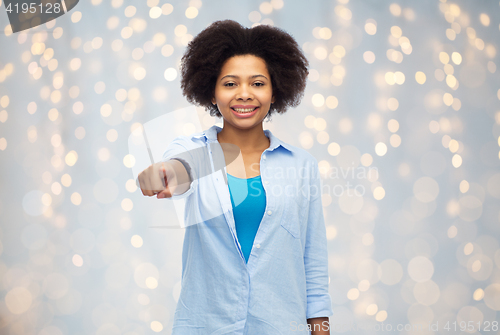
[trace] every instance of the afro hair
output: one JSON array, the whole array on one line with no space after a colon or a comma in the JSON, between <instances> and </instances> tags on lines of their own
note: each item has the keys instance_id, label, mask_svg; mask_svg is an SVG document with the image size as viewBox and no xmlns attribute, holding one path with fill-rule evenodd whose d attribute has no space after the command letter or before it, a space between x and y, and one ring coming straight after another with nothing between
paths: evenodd
<instances>
[{"instance_id":1,"label":"afro hair","mask_svg":"<svg viewBox=\"0 0 500 335\"><path fill-rule=\"evenodd\" d=\"M223 117L216 106L211 101L214 95L216 82L224 63L231 57L241 55L253 55L264 60L271 78L271 82L275 101L271 106L267 116L269 119L274 112L283 113L290 107L296 107L300 102L304 92L308 73L308 62L294 38L284 31L278 28L266 25L258 25L252 28L245 28L237 22L230 20L225 20L214 22L200 33L188 44L187 49L181 60L181 88L189 103L204 107L212 116Z\"/></svg>"}]
</instances>

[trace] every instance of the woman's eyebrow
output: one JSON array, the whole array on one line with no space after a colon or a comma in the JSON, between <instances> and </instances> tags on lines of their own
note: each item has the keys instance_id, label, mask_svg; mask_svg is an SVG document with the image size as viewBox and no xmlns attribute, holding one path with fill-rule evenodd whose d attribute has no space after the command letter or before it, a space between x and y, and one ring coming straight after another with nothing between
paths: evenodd
<instances>
[{"instance_id":1,"label":"woman's eyebrow","mask_svg":"<svg viewBox=\"0 0 500 335\"><path fill-rule=\"evenodd\" d=\"M234 75L227 75L221 78L221 82L224 78L229 77L238 79L241 77ZM248 78L251 79L258 77L263 77L267 79L268 79L267 77L261 74L256 74L258 75L254 75Z\"/></svg>"}]
</instances>

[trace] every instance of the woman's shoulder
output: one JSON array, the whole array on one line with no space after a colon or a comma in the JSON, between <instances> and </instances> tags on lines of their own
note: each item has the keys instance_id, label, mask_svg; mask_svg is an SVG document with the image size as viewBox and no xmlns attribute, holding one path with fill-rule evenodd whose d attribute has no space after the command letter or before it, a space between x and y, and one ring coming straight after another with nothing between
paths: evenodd
<instances>
[{"instance_id":1,"label":"woman's shoulder","mask_svg":"<svg viewBox=\"0 0 500 335\"><path fill-rule=\"evenodd\" d=\"M177 156L185 158L187 157L191 157L193 158L202 155L204 151L204 142L200 136L204 132L199 132L189 135L179 135L172 140L167 146L163 154L163 160L169 159L171 157Z\"/></svg>"},{"instance_id":2,"label":"woman's shoulder","mask_svg":"<svg viewBox=\"0 0 500 335\"><path fill-rule=\"evenodd\" d=\"M318 163L316 157L307 150L303 148L286 143L282 141L281 140L281 144L290 151L292 152L294 159L298 162L304 162L312 164L316 164Z\"/></svg>"},{"instance_id":3,"label":"woman's shoulder","mask_svg":"<svg viewBox=\"0 0 500 335\"><path fill-rule=\"evenodd\" d=\"M201 131L195 132L189 135L179 135L173 140L177 143L192 147L196 147L205 146L209 143L213 143L213 142L217 141L217 133L222 129L219 125L215 124L209 128Z\"/></svg>"},{"instance_id":4,"label":"woman's shoulder","mask_svg":"<svg viewBox=\"0 0 500 335\"><path fill-rule=\"evenodd\" d=\"M204 140L203 142L204 131L199 131L201 132L197 132L190 135L180 135L176 137L172 140L172 144L173 143L184 146L186 148L193 148L202 146L205 142Z\"/></svg>"},{"instance_id":5,"label":"woman's shoulder","mask_svg":"<svg viewBox=\"0 0 500 335\"><path fill-rule=\"evenodd\" d=\"M269 130L265 130L266 134L271 138L271 146L275 147L282 146L285 150L280 152L286 152L291 154L295 161L317 162L316 158L307 150L291 144L284 141ZM276 144L272 143L276 141Z\"/></svg>"}]
</instances>

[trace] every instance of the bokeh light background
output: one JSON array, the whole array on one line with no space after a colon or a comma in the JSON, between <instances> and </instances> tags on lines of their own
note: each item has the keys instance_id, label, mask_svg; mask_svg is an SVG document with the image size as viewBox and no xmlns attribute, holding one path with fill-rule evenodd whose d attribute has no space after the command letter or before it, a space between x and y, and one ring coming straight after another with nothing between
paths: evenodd
<instances>
[{"instance_id":1,"label":"bokeh light background","mask_svg":"<svg viewBox=\"0 0 500 335\"><path fill-rule=\"evenodd\" d=\"M128 155L127 138L136 127L168 112L188 106L180 91L179 62L189 40L213 21L230 18L246 26L270 23L294 35L310 60L310 76L302 104L264 125L282 140L310 151L318 160L324 183L323 200L329 246L330 291L335 311L330 323L426 324L439 322L439 330L392 330L398 333L500 333L490 323L498 319L500 308L500 146L500 81L498 63L500 8L498 1L281 1L162 1L82 0L71 12L46 24L13 35L2 3L0 7L0 128L1 185L0 276L0 334L60 335L170 334L175 307L180 290L182 235L170 200L144 197L136 186L130 170L134 160ZM207 115L200 119L204 129L222 121ZM189 135L194 125L181 121L178 128ZM460 321L474 324L461 331ZM360 330L356 333L376 333L372 330Z\"/></svg>"}]
</instances>

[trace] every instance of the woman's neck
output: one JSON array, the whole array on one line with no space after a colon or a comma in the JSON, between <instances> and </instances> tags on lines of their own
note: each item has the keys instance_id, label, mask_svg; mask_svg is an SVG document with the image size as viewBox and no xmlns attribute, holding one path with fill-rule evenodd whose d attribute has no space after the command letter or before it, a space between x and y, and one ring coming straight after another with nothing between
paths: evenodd
<instances>
[{"instance_id":1,"label":"woman's neck","mask_svg":"<svg viewBox=\"0 0 500 335\"><path fill-rule=\"evenodd\" d=\"M266 149L270 146L270 139L265 135L261 122L260 126L256 126L252 128L248 129L241 129L229 126L225 124L222 130L217 134L217 138L220 143L230 143L235 145L239 147L242 153L251 153L257 151L262 151Z\"/></svg>"}]
</instances>

